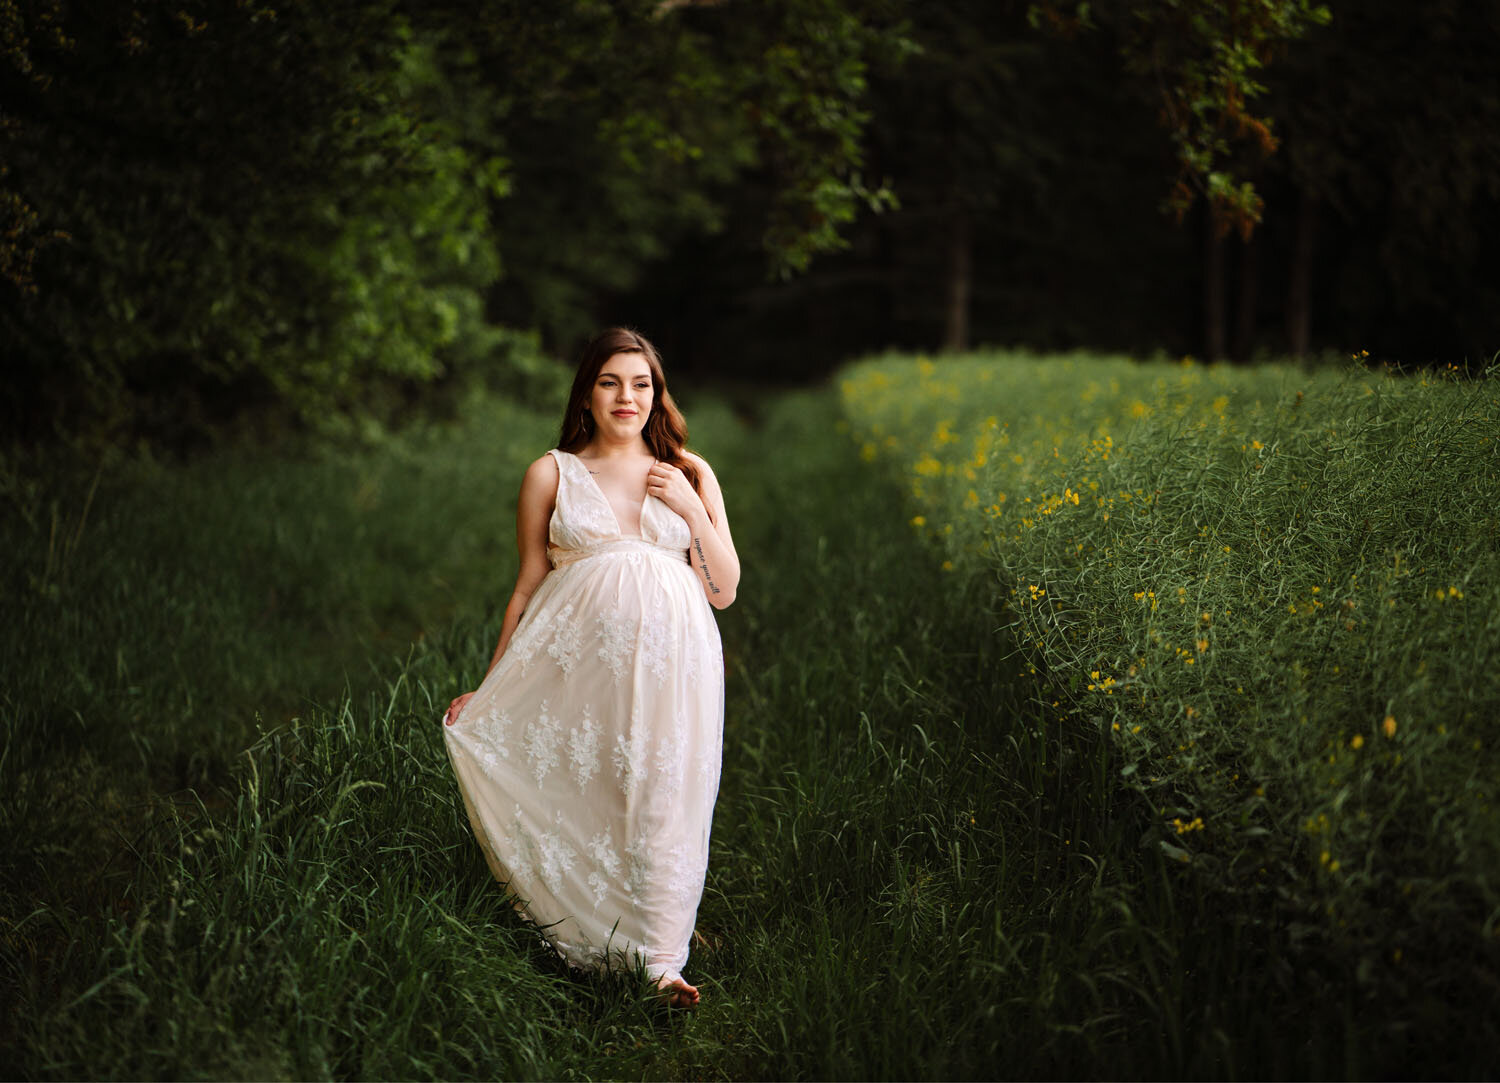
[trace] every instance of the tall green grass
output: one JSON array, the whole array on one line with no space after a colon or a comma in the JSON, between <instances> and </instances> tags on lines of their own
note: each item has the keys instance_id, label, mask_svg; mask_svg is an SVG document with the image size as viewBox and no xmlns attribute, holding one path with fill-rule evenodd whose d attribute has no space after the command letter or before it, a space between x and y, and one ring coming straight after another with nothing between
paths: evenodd
<instances>
[{"instance_id":1,"label":"tall green grass","mask_svg":"<svg viewBox=\"0 0 1500 1083\"><path fill-rule=\"evenodd\" d=\"M1075 732L1109 737L1112 771L1155 809L1150 843L1191 869L1208 908L1271 903L1289 965L1322 965L1347 974L1350 1005L1370 1022L1372 1048L1420 1049L1459 1074L1479 1066L1475 1026L1500 1008L1500 821L1495 808L1500 684L1500 383L1452 377L1134 363L1123 360L995 355L938 363L890 357L851 369L842 389L854 436L866 459L886 462L909 492L911 522L938 543L956 573L976 578L982 604L1030 648L1025 668L1040 680L1035 707Z\"/></svg>"},{"instance_id":2,"label":"tall green grass","mask_svg":"<svg viewBox=\"0 0 1500 1083\"><path fill-rule=\"evenodd\" d=\"M168 803L198 790L214 804L242 748L316 702L336 701L341 691L383 684L414 638L455 618L473 619L490 608L514 569L512 510L518 468L551 434L547 419L492 401L475 405L467 429L414 431L372 450L226 451L183 465L140 460L84 470L56 466L6 473L0 535L8 557L0 574L8 618L0 624L0 940L6 951L4 986L50 969L80 922L133 906L139 837ZM50 915L45 933L30 915L38 908ZM15 1025L7 1012L0 1033Z\"/></svg>"}]
</instances>

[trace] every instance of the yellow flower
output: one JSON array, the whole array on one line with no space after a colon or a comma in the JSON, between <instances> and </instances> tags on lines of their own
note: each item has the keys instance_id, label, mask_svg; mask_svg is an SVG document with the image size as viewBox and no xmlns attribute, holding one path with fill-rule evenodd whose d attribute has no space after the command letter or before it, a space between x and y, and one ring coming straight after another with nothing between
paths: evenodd
<instances>
[{"instance_id":1,"label":"yellow flower","mask_svg":"<svg viewBox=\"0 0 1500 1083\"><path fill-rule=\"evenodd\" d=\"M1355 735L1351 740L1350 744L1353 749L1358 750L1364 745L1364 739L1362 735Z\"/></svg>"},{"instance_id":2,"label":"yellow flower","mask_svg":"<svg viewBox=\"0 0 1500 1083\"><path fill-rule=\"evenodd\" d=\"M919 528L925 526L926 520L924 516L920 515L917 515L911 518L910 523L911 526Z\"/></svg>"},{"instance_id":3,"label":"yellow flower","mask_svg":"<svg viewBox=\"0 0 1500 1083\"><path fill-rule=\"evenodd\" d=\"M1394 716L1388 714L1383 721L1382 728L1384 735L1388 738L1393 738L1397 729L1397 724Z\"/></svg>"}]
</instances>

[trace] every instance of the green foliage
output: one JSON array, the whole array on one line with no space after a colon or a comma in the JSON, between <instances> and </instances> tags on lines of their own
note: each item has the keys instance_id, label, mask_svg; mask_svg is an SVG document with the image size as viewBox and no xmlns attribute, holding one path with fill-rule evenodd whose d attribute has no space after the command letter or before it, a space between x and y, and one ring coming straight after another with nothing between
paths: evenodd
<instances>
[{"instance_id":1,"label":"green foliage","mask_svg":"<svg viewBox=\"0 0 1500 1083\"><path fill-rule=\"evenodd\" d=\"M956 571L973 576L999 620L1023 642L1040 686L1035 707L1081 738L1108 736L1122 785L1136 789L1157 815L1144 841L1185 864L1217 907L1273 903L1288 943L1349 973L1364 1009L1398 1027L1429 1028L1434 1007L1416 990L1493 988L1498 824L1494 807L1496 688L1486 676L1500 647L1500 569L1495 550L1500 412L1494 383L1264 367L1248 370L1074 357L991 355L938 364L890 358L851 370L844 397L867 458L885 458L909 486L920 531L938 539Z\"/></svg>"},{"instance_id":2,"label":"green foliage","mask_svg":"<svg viewBox=\"0 0 1500 1083\"><path fill-rule=\"evenodd\" d=\"M113 440L133 433L179 440L254 405L278 404L315 428L382 413L383 390L505 366L506 341L483 321L481 292L500 270L487 219L487 201L504 191L505 165L482 130L495 105L440 33L415 27L389 3L342 8L294 4L275 12L226 3L143 5L102 18L70 10L67 40L36 61L49 80L31 85L8 139L13 182L46 223L67 229L70 242L49 247L37 261L38 291L6 310L4 331L17 344L5 406L15 429L41 435L48 424Z\"/></svg>"},{"instance_id":3,"label":"green foliage","mask_svg":"<svg viewBox=\"0 0 1500 1083\"><path fill-rule=\"evenodd\" d=\"M859 106L865 95L869 53L901 55L910 47L901 30L887 30L885 38L861 20L862 12L829 0L782 0L765 6L773 12L760 53L750 68L754 120L779 186L764 243L774 260L773 269L783 277L805 270L815 255L845 247L841 232L863 207L876 212L895 205L895 195L886 184L868 188L859 171L863 160L862 135L871 115Z\"/></svg>"}]
</instances>

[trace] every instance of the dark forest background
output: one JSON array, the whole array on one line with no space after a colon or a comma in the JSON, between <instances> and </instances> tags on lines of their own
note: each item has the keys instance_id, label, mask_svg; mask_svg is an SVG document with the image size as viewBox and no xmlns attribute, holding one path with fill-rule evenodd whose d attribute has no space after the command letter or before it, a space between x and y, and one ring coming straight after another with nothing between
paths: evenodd
<instances>
[{"instance_id":1,"label":"dark forest background","mask_svg":"<svg viewBox=\"0 0 1500 1083\"><path fill-rule=\"evenodd\" d=\"M0 0L0 421L8 448L49 442L189 448L234 431L355 433L455 408L477 387L539 399L555 394L558 366L597 325L626 321L656 339L674 373L734 383L815 380L850 356L890 347L934 350L993 344L1249 359L1368 352L1373 361L1479 365L1500 349L1500 6L1491 1L1150 0L1086 4L967 0L559 0L547 3Z\"/></svg>"}]
</instances>

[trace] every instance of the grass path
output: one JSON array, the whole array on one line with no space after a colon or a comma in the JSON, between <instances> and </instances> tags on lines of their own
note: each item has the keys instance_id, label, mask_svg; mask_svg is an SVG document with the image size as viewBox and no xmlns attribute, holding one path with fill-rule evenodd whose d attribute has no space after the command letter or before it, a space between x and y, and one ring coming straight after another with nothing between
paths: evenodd
<instances>
[{"instance_id":1,"label":"grass path","mask_svg":"<svg viewBox=\"0 0 1500 1083\"><path fill-rule=\"evenodd\" d=\"M1255 899L1206 923L1191 882L1138 842L1148 824L1135 797L1117 787L1107 744L1042 721L987 593L949 573L907 524L899 495L877 479L839 428L835 396L821 392L781 397L750 427L711 405L692 410L695 433L723 482L745 569L739 602L721 617L729 676L724 771L697 947L686 974L704 990L705 1005L693 1018L664 1017L635 983L569 979L503 904L470 837L435 723L450 696L479 679L495 638L508 576L480 585L493 615L429 630L401 664L384 664L240 757L237 777L215 817L168 822L135 843L142 869L128 912L104 922L44 911L6 929L4 962L17 1007L3 1065L21 1076L714 1078L1369 1075L1395 1067L1366 1063L1346 975L1276 962L1280 941ZM491 478L461 491L514 491ZM443 530L452 501L422 527ZM47 924L67 927L49 941L31 934ZM234 749L210 743L207 753L234 761ZM60 944L40 958L27 945Z\"/></svg>"}]
</instances>

